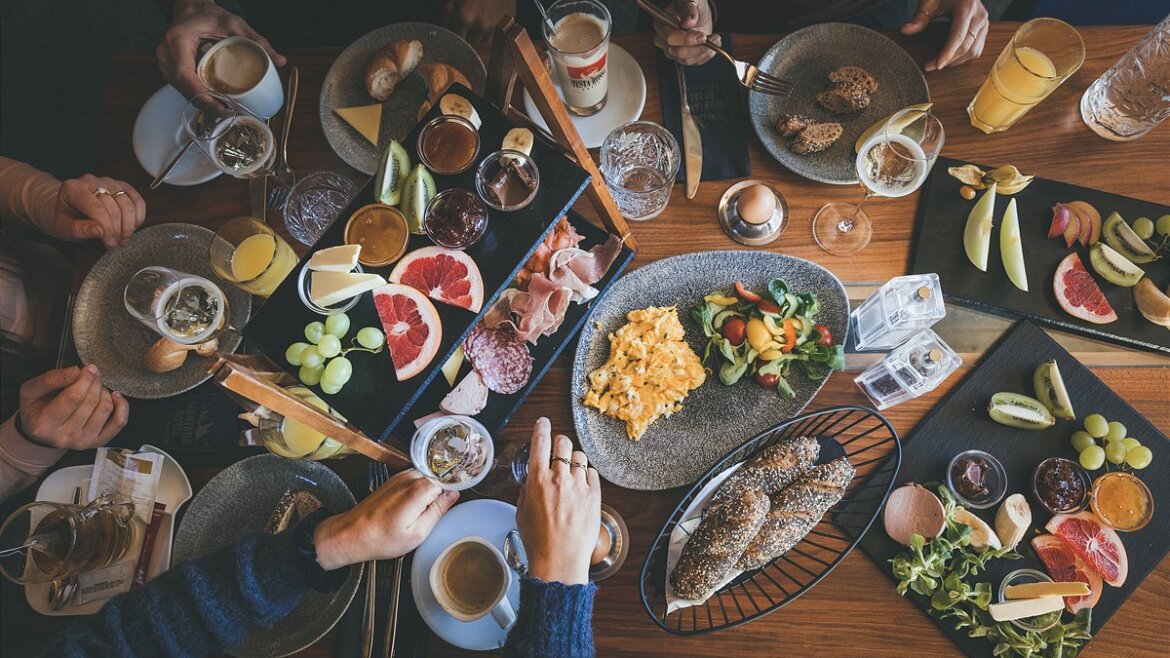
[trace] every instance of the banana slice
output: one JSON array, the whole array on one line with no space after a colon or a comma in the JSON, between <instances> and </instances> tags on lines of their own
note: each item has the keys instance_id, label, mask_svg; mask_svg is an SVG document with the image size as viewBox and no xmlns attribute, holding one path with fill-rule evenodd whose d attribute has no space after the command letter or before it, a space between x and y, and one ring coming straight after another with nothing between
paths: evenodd
<instances>
[{"instance_id":1,"label":"banana slice","mask_svg":"<svg viewBox=\"0 0 1170 658\"><path fill-rule=\"evenodd\" d=\"M468 100L456 94L446 94L439 100L440 110L444 115L453 115L460 116L468 120L478 130L482 124L482 122L476 110Z\"/></svg>"},{"instance_id":2,"label":"banana slice","mask_svg":"<svg viewBox=\"0 0 1170 658\"><path fill-rule=\"evenodd\" d=\"M512 129L507 132L502 141L502 149L518 151L526 155L530 155L534 142L534 135L529 129L517 127Z\"/></svg>"}]
</instances>

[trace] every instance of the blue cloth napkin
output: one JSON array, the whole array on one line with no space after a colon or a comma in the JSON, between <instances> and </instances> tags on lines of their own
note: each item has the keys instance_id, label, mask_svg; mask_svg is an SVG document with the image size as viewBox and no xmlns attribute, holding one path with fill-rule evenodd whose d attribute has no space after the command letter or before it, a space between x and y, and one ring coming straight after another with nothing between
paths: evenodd
<instances>
[{"instance_id":1,"label":"blue cloth napkin","mask_svg":"<svg viewBox=\"0 0 1170 658\"><path fill-rule=\"evenodd\" d=\"M702 180L716 180L743 178L751 174L748 150L747 115L744 90L739 83L732 66L724 58L716 56L703 65L685 67L688 98L692 113L701 134L703 157ZM685 149L681 126L681 108L675 62L669 59L659 50L659 80L665 127L674 135L681 149ZM722 33L722 47L734 54L731 35ZM685 167L680 167L676 180L677 184L685 181Z\"/></svg>"}]
</instances>

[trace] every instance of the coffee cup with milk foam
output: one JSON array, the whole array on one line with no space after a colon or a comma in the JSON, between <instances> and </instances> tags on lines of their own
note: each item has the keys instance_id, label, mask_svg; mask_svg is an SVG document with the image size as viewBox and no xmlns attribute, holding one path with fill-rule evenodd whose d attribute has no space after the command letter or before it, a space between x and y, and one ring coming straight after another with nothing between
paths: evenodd
<instances>
[{"instance_id":1,"label":"coffee cup with milk foam","mask_svg":"<svg viewBox=\"0 0 1170 658\"><path fill-rule=\"evenodd\" d=\"M268 119L279 111L283 103L283 88L274 64L264 49L257 43L245 37L233 36L219 41L210 47L197 64L197 75L210 90L226 95L262 119Z\"/></svg>"}]
</instances>

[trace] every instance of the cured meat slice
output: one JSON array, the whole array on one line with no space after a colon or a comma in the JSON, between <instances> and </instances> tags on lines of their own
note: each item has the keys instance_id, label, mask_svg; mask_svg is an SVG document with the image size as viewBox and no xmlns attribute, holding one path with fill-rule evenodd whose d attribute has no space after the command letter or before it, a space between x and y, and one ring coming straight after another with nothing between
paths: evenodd
<instances>
[{"instance_id":1,"label":"cured meat slice","mask_svg":"<svg viewBox=\"0 0 1170 658\"><path fill-rule=\"evenodd\" d=\"M468 416L473 416L481 412L486 405L488 399L489 391L478 371L472 369L458 385L448 393L440 403L440 409L447 413Z\"/></svg>"},{"instance_id":2,"label":"cured meat slice","mask_svg":"<svg viewBox=\"0 0 1170 658\"><path fill-rule=\"evenodd\" d=\"M529 289L526 293L516 289L506 290L485 316L484 323L490 328L511 327L519 339L535 344L539 337L551 335L557 331L563 322L566 312L571 301L571 291L554 283L542 274L533 274L529 281Z\"/></svg>"},{"instance_id":3,"label":"cured meat slice","mask_svg":"<svg viewBox=\"0 0 1170 658\"><path fill-rule=\"evenodd\" d=\"M515 331L506 325L495 328L490 328L481 323L475 326L464 340L463 347L468 360L482 378L484 383L490 391L502 394L513 394L519 392L529 380L533 365L533 360L525 342L517 337Z\"/></svg>"},{"instance_id":4,"label":"cured meat slice","mask_svg":"<svg viewBox=\"0 0 1170 658\"><path fill-rule=\"evenodd\" d=\"M534 273L548 274L549 260L554 252L568 248L574 248L584 239L568 221L566 217L562 217L545 239L537 248L516 277L517 283L522 290L527 288L528 281Z\"/></svg>"},{"instance_id":5,"label":"cured meat slice","mask_svg":"<svg viewBox=\"0 0 1170 658\"><path fill-rule=\"evenodd\" d=\"M599 292L591 285L601 280L621 250L621 240L616 236L611 235L607 241L587 251L576 248L562 249L553 254L549 263L549 278L556 283L570 289L573 293L573 301L578 303L592 299Z\"/></svg>"}]
</instances>

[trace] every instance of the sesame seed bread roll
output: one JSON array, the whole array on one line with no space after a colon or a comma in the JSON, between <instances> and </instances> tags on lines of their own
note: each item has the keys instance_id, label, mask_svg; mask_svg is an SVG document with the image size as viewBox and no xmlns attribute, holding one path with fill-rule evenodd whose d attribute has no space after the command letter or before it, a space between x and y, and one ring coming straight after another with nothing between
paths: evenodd
<instances>
[{"instance_id":1,"label":"sesame seed bread roll","mask_svg":"<svg viewBox=\"0 0 1170 658\"><path fill-rule=\"evenodd\" d=\"M778 492L788 486L813 465L819 455L819 445L814 438L802 436L788 439L778 442L761 451L721 484L716 491L711 504L715 505L749 490L758 490L770 495Z\"/></svg>"},{"instance_id":2,"label":"sesame seed bread roll","mask_svg":"<svg viewBox=\"0 0 1170 658\"><path fill-rule=\"evenodd\" d=\"M683 548L678 562L669 576L676 595L689 600L705 599L729 573L747 545L758 532L768 512L769 502L767 495L760 491L746 491L714 507L708 507L705 515Z\"/></svg>"}]
</instances>

